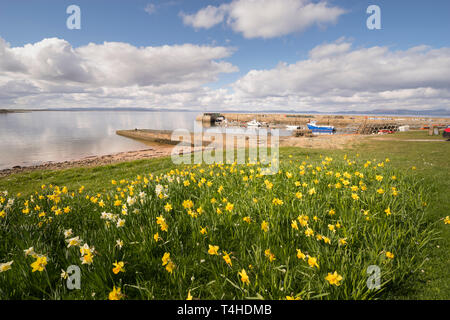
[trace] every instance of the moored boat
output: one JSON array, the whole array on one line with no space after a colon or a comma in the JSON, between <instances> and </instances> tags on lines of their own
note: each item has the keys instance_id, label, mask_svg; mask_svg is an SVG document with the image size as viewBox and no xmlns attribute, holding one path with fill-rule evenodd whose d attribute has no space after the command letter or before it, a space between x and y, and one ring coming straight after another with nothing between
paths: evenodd
<instances>
[{"instance_id":1,"label":"moored boat","mask_svg":"<svg viewBox=\"0 0 450 320\"><path fill-rule=\"evenodd\" d=\"M261 127L262 125L262 124L254 119L253 120L247 123L247 127L255 128L257 127Z\"/></svg>"},{"instance_id":2,"label":"moored boat","mask_svg":"<svg viewBox=\"0 0 450 320\"><path fill-rule=\"evenodd\" d=\"M334 134L336 130L335 130L334 126L325 126L317 125L315 121L314 121L307 123L307 127L311 130L313 134Z\"/></svg>"}]
</instances>

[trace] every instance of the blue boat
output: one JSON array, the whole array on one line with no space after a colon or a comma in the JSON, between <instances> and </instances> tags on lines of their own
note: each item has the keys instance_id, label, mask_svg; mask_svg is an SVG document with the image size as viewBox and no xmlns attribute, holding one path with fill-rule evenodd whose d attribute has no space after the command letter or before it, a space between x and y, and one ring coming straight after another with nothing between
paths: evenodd
<instances>
[{"instance_id":1,"label":"blue boat","mask_svg":"<svg viewBox=\"0 0 450 320\"><path fill-rule=\"evenodd\" d=\"M308 123L307 124L308 129L312 131L313 134L334 134L336 130L334 127L335 126L321 126L317 125L315 121Z\"/></svg>"}]
</instances>

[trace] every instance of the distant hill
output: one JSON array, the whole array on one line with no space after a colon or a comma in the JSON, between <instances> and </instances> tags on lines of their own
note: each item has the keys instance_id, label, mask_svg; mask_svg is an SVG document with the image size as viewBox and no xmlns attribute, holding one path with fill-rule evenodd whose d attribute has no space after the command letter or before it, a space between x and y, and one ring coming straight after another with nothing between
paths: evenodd
<instances>
[{"instance_id":1,"label":"distant hill","mask_svg":"<svg viewBox=\"0 0 450 320\"><path fill-rule=\"evenodd\" d=\"M323 112L312 110L287 110L281 108L277 110L275 109L256 111L234 110L213 109L209 110L172 109L166 108L138 108L116 107L107 108L95 107L90 108L57 108L35 109L0 109L0 113L28 112L35 111L125 111L148 112L196 112L200 113L207 112L238 113L274 113L281 114L279 113L292 114L320 114L324 115L328 114L341 115L379 115L402 116L421 116L444 117L450 117L450 109L420 110L399 109L389 110L380 109L355 111L345 111Z\"/></svg>"},{"instance_id":2,"label":"distant hill","mask_svg":"<svg viewBox=\"0 0 450 320\"><path fill-rule=\"evenodd\" d=\"M31 112L31 110L21 109L0 109L0 114L9 113L16 113Z\"/></svg>"},{"instance_id":3,"label":"distant hill","mask_svg":"<svg viewBox=\"0 0 450 320\"><path fill-rule=\"evenodd\" d=\"M377 110L355 111L345 111L323 112L307 110L303 111L291 110L275 110L253 111L244 111L240 110L232 111L221 111L224 113L271 113L302 114L320 114L325 115L329 114L338 115L380 115L403 116L429 116L450 117L450 110L443 109L429 110L420 110L422 111L403 109L393 110L389 110L375 109Z\"/></svg>"},{"instance_id":4,"label":"distant hill","mask_svg":"<svg viewBox=\"0 0 450 320\"><path fill-rule=\"evenodd\" d=\"M134 111L161 112L186 112L193 111L193 112L196 110L180 109L176 109L160 108L162 109L154 108L144 108L122 107L115 107L107 108L97 107L93 107L91 108L56 108L36 109L32 109L32 111ZM195 111L198 112L202 112L200 111Z\"/></svg>"}]
</instances>

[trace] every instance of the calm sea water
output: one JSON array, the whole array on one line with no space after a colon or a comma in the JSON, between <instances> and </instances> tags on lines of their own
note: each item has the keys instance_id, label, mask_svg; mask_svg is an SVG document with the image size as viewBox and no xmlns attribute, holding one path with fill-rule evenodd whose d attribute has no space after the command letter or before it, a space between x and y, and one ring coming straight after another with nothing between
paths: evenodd
<instances>
[{"instance_id":1,"label":"calm sea water","mask_svg":"<svg viewBox=\"0 0 450 320\"><path fill-rule=\"evenodd\" d=\"M164 130L185 129L192 130L198 112L158 112L136 111L43 111L40 112L0 114L0 169L10 168L17 165L26 166L38 164L49 161L62 161L78 159L89 156L110 154L118 152L138 150L149 148L144 143L116 135L115 130L140 128Z\"/></svg>"}]
</instances>

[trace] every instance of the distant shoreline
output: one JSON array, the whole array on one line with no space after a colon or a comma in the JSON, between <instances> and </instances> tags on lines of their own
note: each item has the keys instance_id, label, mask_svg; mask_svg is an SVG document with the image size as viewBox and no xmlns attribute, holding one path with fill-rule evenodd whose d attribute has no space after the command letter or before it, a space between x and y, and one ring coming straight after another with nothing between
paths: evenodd
<instances>
[{"instance_id":1,"label":"distant shoreline","mask_svg":"<svg viewBox=\"0 0 450 320\"><path fill-rule=\"evenodd\" d=\"M0 114L15 113L28 113L33 111L34 110L20 109L0 109Z\"/></svg>"}]
</instances>

